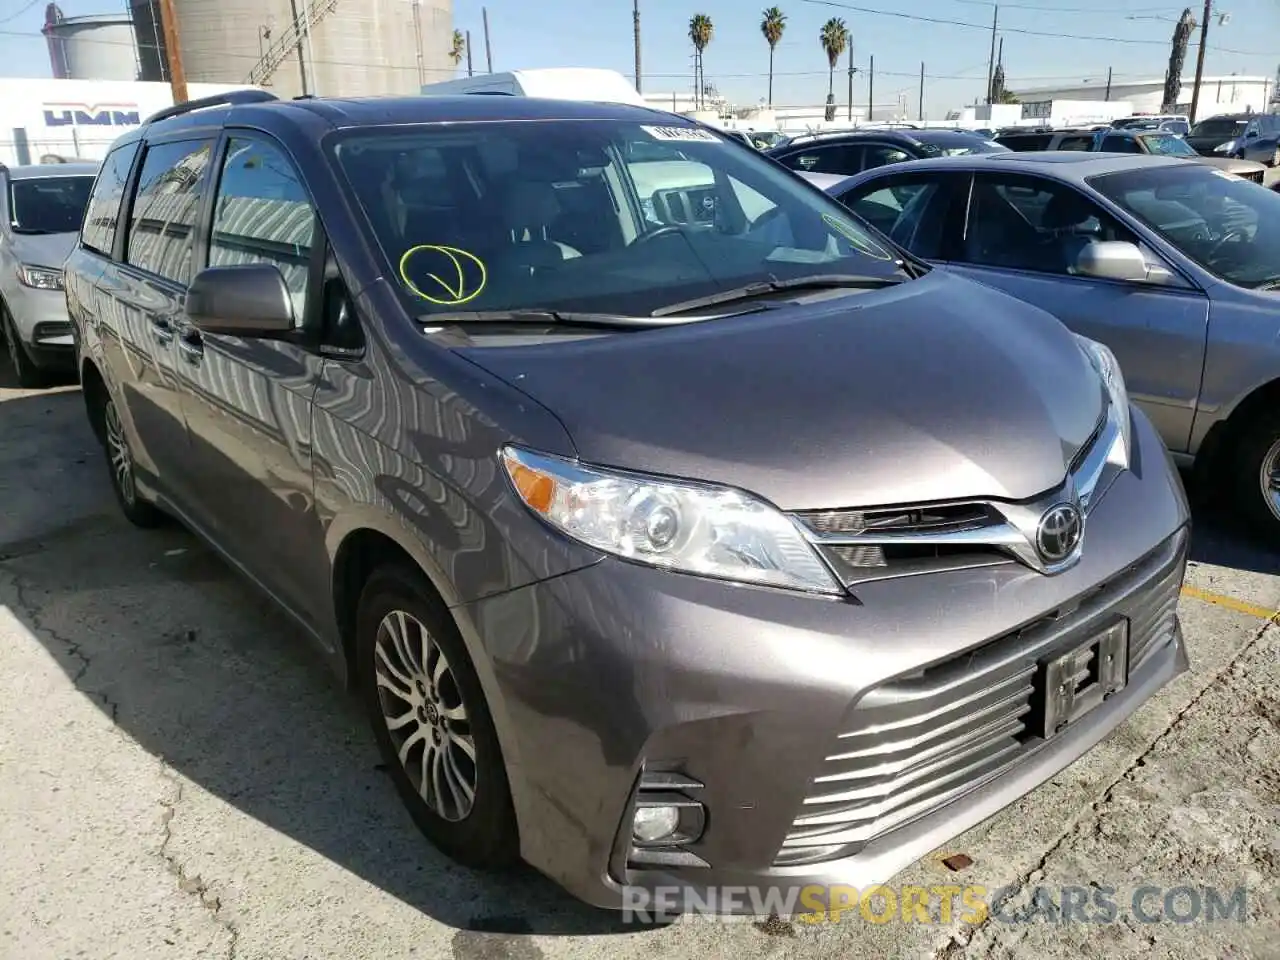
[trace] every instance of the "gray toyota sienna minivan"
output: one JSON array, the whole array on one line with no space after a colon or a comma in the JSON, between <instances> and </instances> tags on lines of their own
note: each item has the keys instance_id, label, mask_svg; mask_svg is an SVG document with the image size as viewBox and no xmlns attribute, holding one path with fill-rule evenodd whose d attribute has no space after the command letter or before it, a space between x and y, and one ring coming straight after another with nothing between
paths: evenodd
<instances>
[{"instance_id":1,"label":"gray toyota sienna minivan","mask_svg":"<svg viewBox=\"0 0 1280 960\"><path fill-rule=\"evenodd\" d=\"M638 107L499 97L279 101L253 90L165 110L111 148L65 277L86 401L123 512L142 527L175 516L290 612L361 695L398 790L427 837L460 862L491 867L522 858L588 902L620 909L632 891L877 883L1022 795L1088 750L1187 664L1175 607L1187 555L1189 515L1179 480L1149 422L1131 406L1114 356L1031 306L913 259L824 195L752 150L682 118Z\"/></svg>"}]
</instances>

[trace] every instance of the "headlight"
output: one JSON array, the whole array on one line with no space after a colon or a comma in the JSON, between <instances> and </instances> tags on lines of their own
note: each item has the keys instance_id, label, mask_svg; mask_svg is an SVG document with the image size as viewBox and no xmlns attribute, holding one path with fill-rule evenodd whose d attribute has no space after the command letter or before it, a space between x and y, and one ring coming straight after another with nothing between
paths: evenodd
<instances>
[{"instance_id":1,"label":"headlight","mask_svg":"<svg viewBox=\"0 0 1280 960\"><path fill-rule=\"evenodd\" d=\"M501 451L502 463L524 505L562 533L599 550L637 562L703 576L830 594L843 592L819 557L791 520L771 506L739 490L714 485L671 480L623 471L583 466L567 460L508 446Z\"/></svg>"},{"instance_id":2,"label":"headlight","mask_svg":"<svg viewBox=\"0 0 1280 960\"><path fill-rule=\"evenodd\" d=\"M18 279L24 285L35 289L60 291L64 289L62 270L27 265L23 264L18 268Z\"/></svg>"},{"instance_id":3,"label":"headlight","mask_svg":"<svg viewBox=\"0 0 1280 960\"><path fill-rule=\"evenodd\" d=\"M1234 148L1234 142L1228 141L1214 147L1214 152L1223 153L1227 152Z\"/></svg>"},{"instance_id":4,"label":"headlight","mask_svg":"<svg viewBox=\"0 0 1280 960\"><path fill-rule=\"evenodd\" d=\"M1111 413L1119 428L1119 435L1108 456L1108 461L1127 470L1130 456L1132 425L1127 389L1119 363L1110 349L1096 341L1077 335L1078 342L1108 391Z\"/></svg>"}]
</instances>

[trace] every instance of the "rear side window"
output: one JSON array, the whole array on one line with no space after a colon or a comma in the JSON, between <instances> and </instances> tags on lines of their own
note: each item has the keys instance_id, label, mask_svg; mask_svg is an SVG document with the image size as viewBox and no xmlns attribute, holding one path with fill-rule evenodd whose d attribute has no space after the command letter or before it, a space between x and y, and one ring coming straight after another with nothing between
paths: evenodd
<instances>
[{"instance_id":1,"label":"rear side window","mask_svg":"<svg viewBox=\"0 0 1280 960\"><path fill-rule=\"evenodd\" d=\"M1044 134L1042 135L1017 135L995 138L997 142L1013 151L1025 152L1046 150L1053 139L1052 134Z\"/></svg>"},{"instance_id":2,"label":"rear side window","mask_svg":"<svg viewBox=\"0 0 1280 960\"><path fill-rule=\"evenodd\" d=\"M144 270L183 284L190 281L196 225L202 198L206 189L212 146L210 141L183 141L150 146L145 155L132 211L126 261Z\"/></svg>"},{"instance_id":3,"label":"rear side window","mask_svg":"<svg viewBox=\"0 0 1280 960\"><path fill-rule=\"evenodd\" d=\"M1133 137L1108 136L1103 139L1100 152L1129 153L1143 153L1142 149Z\"/></svg>"},{"instance_id":4,"label":"rear side window","mask_svg":"<svg viewBox=\"0 0 1280 960\"><path fill-rule=\"evenodd\" d=\"M117 148L109 153L103 163L91 195L82 228L81 239L84 246L109 256L112 252L122 198L138 146L137 141Z\"/></svg>"},{"instance_id":5,"label":"rear side window","mask_svg":"<svg viewBox=\"0 0 1280 960\"><path fill-rule=\"evenodd\" d=\"M1091 151L1094 140L1093 134L1083 135L1064 136L1059 142L1057 149L1060 151L1082 151L1086 152Z\"/></svg>"},{"instance_id":6,"label":"rear side window","mask_svg":"<svg viewBox=\"0 0 1280 960\"><path fill-rule=\"evenodd\" d=\"M782 164L794 170L806 172L851 175L859 172L861 168L862 152L861 146L851 145L828 145L795 152L781 159Z\"/></svg>"}]
</instances>

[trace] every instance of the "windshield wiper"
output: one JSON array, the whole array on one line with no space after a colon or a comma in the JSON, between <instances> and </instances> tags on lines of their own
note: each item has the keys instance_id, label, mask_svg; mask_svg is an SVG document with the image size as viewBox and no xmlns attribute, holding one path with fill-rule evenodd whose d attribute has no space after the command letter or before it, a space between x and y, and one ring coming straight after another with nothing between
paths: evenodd
<instances>
[{"instance_id":1,"label":"windshield wiper","mask_svg":"<svg viewBox=\"0 0 1280 960\"><path fill-rule=\"evenodd\" d=\"M466 311L421 315L416 319L427 328L481 324L523 323L550 325L559 324L616 328L649 328L686 322L682 320L664 321L656 317L643 317L598 313L565 311L534 308L510 310Z\"/></svg>"},{"instance_id":2,"label":"windshield wiper","mask_svg":"<svg viewBox=\"0 0 1280 960\"><path fill-rule=\"evenodd\" d=\"M49 235L55 233L55 231L31 227L27 227L11 224L11 229L15 234L28 235Z\"/></svg>"},{"instance_id":3,"label":"windshield wiper","mask_svg":"<svg viewBox=\"0 0 1280 960\"><path fill-rule=\"evenodd\" d=\"M762 281L688 300L662 307L652 312L651 317L659 318L711 306L747 300L782 292L811 289L877 289L902 283L904 278L867 276L846 274L827 274L780 280Z\"/></svg>"}]
</instances>

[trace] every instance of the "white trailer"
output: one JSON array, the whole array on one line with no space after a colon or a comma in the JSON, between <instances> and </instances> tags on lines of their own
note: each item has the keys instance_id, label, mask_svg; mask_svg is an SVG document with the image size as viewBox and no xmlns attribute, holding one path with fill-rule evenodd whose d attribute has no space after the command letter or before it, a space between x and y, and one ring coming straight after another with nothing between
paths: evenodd
<instances>
[{"instance_id":1,"label":"white trailer","mask_svg":"<svg viewBox=\"0 0 1280 960\"><path fill-rule=\"evenodd\" d=\"M582 101L620 103L649 106L630 81L616 71L592 68L545 68L481 74L423 85L420 92L426 96L450 96L468 94L517 96Z\"/></svg>"}]
</instances>

